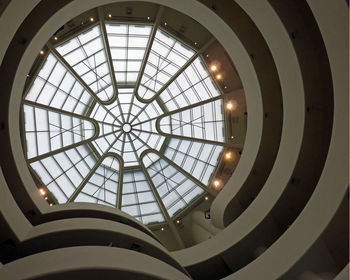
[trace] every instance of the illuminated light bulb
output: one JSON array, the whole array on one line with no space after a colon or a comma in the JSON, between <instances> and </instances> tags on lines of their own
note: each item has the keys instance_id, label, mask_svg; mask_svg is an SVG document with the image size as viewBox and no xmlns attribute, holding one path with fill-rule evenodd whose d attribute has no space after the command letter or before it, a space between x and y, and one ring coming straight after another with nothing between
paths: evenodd
<instances>
[{"instance_id":1,"label":"illuminated light bulb","mask_svg":"<svg viewBox=\"0 0 350 280\"><path fill-rule=\"evenodd\" d=\"M48 197L45 197L45 200L48 200Z\"/></svg>"},{"instance_id":2,"label":"illuminated light bulb","mask_svg":"<svg viewBox=\"0 0 350 280\"><path fill-rule=\"evenodd\" d=\"M46 193L46 191L45 190L41 188L40 190L39 188L39 191L41 195L45 195Z\"/></svg>"},{"instance_id":3,"label":"illuminated light bulb","mask_svg":"<svg viewBox=\"0 0 350 280\"><path fill-rule=\"evenodd\" d=\"M164 231L165 230L163 226L161 229L161 231Z\"/></svg>"},{"instance_id":4,"label":"illuminated light bulb","mask_svg":"<svg viewBox=\"0 0 350 280\"><path fill-rule=\"evenodd\" d=\"M57 42L58 38L57 35L56 37L55 35L54 40L56 40Z\"/></svg>"},{"instance_id":5,"label":"illuminated light bulb","mask_svg":"<svg viewBox=\"0 0 350 280\"><path fill-rule=\"evenodd\" d=\"M234 139L234 136L232 134L231 139Z\"/></svg>"},{"instance_id":6,"label":"illuminated light bulb","mask_svg":"<svg viewBox=\"0 0 350 280\"><path fill-rule=\"evenodd\" d=\"M43 55L44 53L43 49L42 51L41 49L40 54Z\"/></svg>"},{"instance_id":7,"label":"illuminated light bulb","mask_svg":"<svg viewBox=\"0 0 350 280\"><path fill-rule=\"evenodd\" d=\"M238 103L234 100L232 100L226 103L226 109L229 110L236 110L238 106Z\"/></svg>"},{"instance_id":8,"label":"illuminated light bulb","mask_svg":"<svg viewBox=\"0 0 350 280\"><path fill-rule=\"evenodd\" d=\"M150 20L150 16L149 17L148 15L147 20Z\"/></svg>"},{"instance_id":9,"label":"illuminated light bulb","mask_svg":"<svg viewBox=\"0 0 350 280\"><path fill-rule=\"evenodd\" d=\"M176 223L179 224L180 224L180 220L176 220Z\"/></svg>"},{"instance_id":10,"label":"illuminated light bulb","mask_svg":"<svg viewBox=\"0 0 350 280\"><path fill-rule=\"evenodd\" d=\"M49 206L53 206L52 202L51 204L50 202Z\"/></svg>"},{"instance_id":11,"label":"illuminated light bulb","mask_svg":"<svg viewBox=\"0 0 350 280\"><path fill-rule=\"evenodd\" d=\"M214 185L216 188L220 186L220 184L219 180L215 180L214 183Z\"/></svg>"},{"instance_id":12,"label":"illuminated light bulb","mask_svg":"<svg viewBox=\"0 0 350 280\"><path fill-rule=\"evenodd\" d=\"M226 160L227 159L230 159L232 156L231 152L227 152L225 155Z\"/></svg>"},{"instance_id":13,"label":"illuminated light bulb","mask_svg":"<svg viewBox=\"0 0 350 280\"><path fill-rule=\"evenodd\" d=\"M206 54L207 59L209 56L209 54Z\"/></svg>"},{"instance_id":14,"label":"illuminated light bulb","mask_svg":"<svg viewBox=\"0 0 350 280\"><path fill-rule=\"evenodd\" d=\"M94 22L94 18L92 16L90 19L90 22Z\"/></svg>"},{"instance_id":15,"label":"illuminated light bulb","mask_svg":"<svg viewBox=\"0 0 350 280\"><path fill-rule=\"evenodd\" d=\"M221 74L217 74L216 77L217 80L221 80L222 79L222 75Z\"/></svg>"},{"instance_id":16,"label":"illuminated light bulb","mask_svg":"<svg viewBox=\"0 0 350 280\"><path fill-rule=\"evenodd\" d=\"M207 196L204 197L205 200L209 200L209 197Z\"/></svg>"},{"instance_id":17,"label":"illuminated light bulb","mask_svg":"<svg viewBox=\"0 0 350 280\"><path fill-rule=\"evenodd\" d=\"M228 110L232 110L233 109L233 105L230 101L230 103L227 103L226 107Z\"/></svg>"},{"instance_id":18,"label":"illuminated light bulb","mask_svg":"<svg viewBox=\"0 0 350 280\"><path fill-rule=\"evenodd\" d=\"M113 16L110 14L107 16L110 18Z\"/></svg>"},{"instance_id":19,"label":"illuminated light bulb","mask_svg":"<svg viewBox=\"0 0 350 280\"><path fill-rule=\"evenodd\" d=\"M227 86L225 84L224 88L227 89Z\"/></svg>"},{"instance_id":20,"label":"illuminated light bulb","mask_svg":"<svg viewBox=\"0 0 350 280\"><path fill-rule=\"evenodd\" d=\"M193 44L197 45L199 43L196 42Z\"/></svg>"},{"instance_id":21,"label":"illuminated light bulb","mask_svg":"<svg viewBox=\"0 0 350 280\"><path fill-rule=\"evenodd\" d=\"M216 65L212 65L210 68L211 71L216 71L217 70L217 66Z\"/></svg>"},{"instance_id":22,"label":"illuminated light bulb","mask_svg":"<svg viewBox=\"0 0 350 280\"><path fill-rule=\"evenodd\" d=\"M167 26L167 22L165 22L164 25Z\"/></svg>"}]
</instances>

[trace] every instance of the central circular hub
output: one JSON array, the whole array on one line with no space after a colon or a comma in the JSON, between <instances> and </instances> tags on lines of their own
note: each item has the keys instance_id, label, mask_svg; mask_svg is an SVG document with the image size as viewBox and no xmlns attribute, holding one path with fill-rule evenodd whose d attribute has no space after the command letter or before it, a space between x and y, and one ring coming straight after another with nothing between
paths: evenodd
<instances>
[{"instance_id":1,"label":"central circular hub","mask_svg":"<svg viewBox=\"0 0 350 280\"><path fill-rule=\"evenodd\" d=\"M130 132L132 128L130 124L128 123L124 123L126 124L123 124L122 128L123 132L128 133Z\"/></svg>"}]
</instances>

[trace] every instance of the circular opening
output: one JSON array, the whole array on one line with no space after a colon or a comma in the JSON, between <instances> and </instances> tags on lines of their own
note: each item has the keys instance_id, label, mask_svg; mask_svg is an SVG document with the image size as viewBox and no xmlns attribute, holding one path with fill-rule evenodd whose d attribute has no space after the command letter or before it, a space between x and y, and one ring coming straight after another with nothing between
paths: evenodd
<instances>
[{"instance_id":1,"label":"circular opening","mask_svg":"<svg viewBox=\"0 0 350 280\"><path fill-rule=\"evenodd\" d=\"M130 124L129 123L125 123L122 127L123 132L128 133L130 132L132 128Z\"/></svg>"},{"instance_id":2,"label":"circular opening","mask_svg":"<svg viewBox=\"0 0 350 280\"><path fill-rule=\"evenodd\" d=\"M39 171L45 161L46 168L55 172L49 163L53 156L60 157L73 156L83 160L85 155L91 156L91 179L80 182L71 180L71 187L79 189L72 194L67 192L64 183L56 193L50 185L40 184L50 191L50 197L55 203L78 202L96 202L120 208L124 211L132 214L144 224L166 223L165 217L155 198L158 191L166 190L168 195L177 195L179 201L172 206L165 205L171 217L178 215L186 208L195 206L192 202L198 197L207 193L216 194L217 190L211 186L228 142L225 121L228 117L225 107L226 96L235 88L240 86L227 79L222 84L209 69L214 60L225 77L233 77L228 73L235 73L228 57L222 56L223 48L204 28L199 26L197 44L193 44L192 39L185 36L179 38L172 35L171 30L151 23L120 22L113 14L113 21L101 22L97 25L89 22L90 14L82 15L86 20L81 29L67 37L66 31L61 31L51 39L50 47L44 47L45 51L44 55L38 54L42 62L38 75L31 75L32 86L27 89L23 97L23 107L28 125L24 132L35 143L37 133L46 130L45 139L51 140L45 145L29 145L30 141L26 142L26 156L33 164L36 173L45 181L47 177ZM147 201L138 203L148 207L152 201L155 210L147 215L134 211L134 205L123 205L123 190L136 183L144 186L141 192L147 192ZM113 69L128 60L129 56L118 59L130 51L138 56L130 62L144 63L147 67L138 71L128 68L122 73ZM54 87L57 93L65 94L65 102L63 107L56 96L50 104L42 104L47 99L39 98L45 92L37 89ZM79 63L89 68L94 75L94 85L82 74L82 69L78 68L72 73L66 74L68 68ZM142 38L143 47L134 45L132 39L127 46L117 48L114 38L119 36L126 38ZM113 193L107 192L102 185L96 184L95 177L101 177L119 188ZM164 59L160 45L167 46L167 51L178 58L172 60ZM116 49L111 55L118 63L113 65L105 58L109 48ZM95 67L104 64L108 79L101 77ZM78 61L73 61L70 55L73 51L84 54ZM84 89L84 93L78 98L68 98L76 95L76 87ZM41 121L33 132L29 127L38 121L35 115L40 115ZM186 196L184 200L176 191L180 184ZM225 161L226 168L234 169L236 164L232 161ZM182 185L185 178L189 183L193 177L199 181ZM186 16L170 11L186 22ZM91 185L99 190L96 192L88 192ZM166 155L172 152L176 157L169 159ZM154 172L161 175L160 181L156 181L158 177L153 176ZM189 159L185 162L181 158L188 153ZM203 157L202 149L212 156ZM223 184L228 179L219 175ZM172 46L181 49L182 56ZM203 167L206 171L201 174L199 167ZM105 45L104 37L109 40L109 44ZM202 55L201 49L205 50L206 56ZM156 36L150 36L152 29ZM153 46L147 51L147 45ZM169 180L175 185L169 186ZM151 185L155 185L156 189L151 189ZM72 168L79 171L74 164ZM81 84L81 79L86 82ZM158 7L154 6L156 12Z\"/></svg>"}]
</instances>

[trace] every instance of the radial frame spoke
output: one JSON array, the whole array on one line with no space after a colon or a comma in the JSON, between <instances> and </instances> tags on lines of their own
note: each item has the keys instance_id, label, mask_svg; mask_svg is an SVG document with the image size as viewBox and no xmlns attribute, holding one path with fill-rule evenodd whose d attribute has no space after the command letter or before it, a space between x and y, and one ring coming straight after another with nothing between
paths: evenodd
<instances>
[{"instance_id":1,"label":"radial frame spoke","mask_svg":"<svg viewBox=\"0 0 350 280\"><path fill-rule=\"evenodd\" d=\"M55 56L58 61L64 65L64 66L74 77L88 92L96 101L100 103L105 103L101 100L100 100L90 87L87 84L74 69L65 59L55 48L49 41L47 44L46 44L51 53Z\"/></svg>"},{"instance_id":2,"label":"radial frame spoke","mask_svg":"<svg viewBox=\"0 0 350 280\"><path fill-rule=\"evenodd\" d=\"M114 91L112 98L108 101L112 103L116 101L119 95L118 90L117 82L116 80L112 57L108 38L106 28L104 15L104 11L103 7L98 7L98 14L101 32L102 34L103 41L105 48L107 60L109 67L113 87Z\"/></svg>"},{"instance_id":3,"label":"radial frame spoke","mask_svg":"<svg viewBox=\"0 0 350 280\"><path fill-rule=\"evenodd\" d=\"M116 158L119 162L120 169L119 174L118 187L117 200L119 200L118 198L121 194L119 193L119 189L123 187L119 186L122 185L122 179L120 183L120 178L122 178L121 174L123 174L124 162L122 158L117 154L112 152L108 152L106 153L100 157L93 167L86 176L73 193L68 199L66 203L73 202L77 197L91 178L102 163L104 159L110 156ZM118 204L116 204L116 207L118 207Z\"/></svg>"},{"instance_id":4,"label":"radial frame spoke","mask_svg":"<svg viewBox=\"0 0 350 280\"><path fill-rule=\"evenodd\" d=\"M223 142L212 140L198 138L180 135L175 134L171 133L167 133L163 132L161 128L160 121L165 117L184 111L215 101L222 99L224 100L226 98L233 95L230 93L228 94L224 94L216 96L206 100L201 101L179 109L167 112L162 115L158 117L157 117L155 126L159 134L167 137L171 137L179 139L194 141L210 144L222 146L229 148L238 149L242 148L241 147L232 143L227 142Z\"/></svg>"},{"instance_id":5,"label":"radial frame spoke","mask_svg":"<svg viewBox=\"0 0 350 280\"><path fill-rule=\"evenodd\" d=\"M91 141L95 140L97 137L97 135L92 137L76 143L69 145L63 147L34 157L27 159L27 161L30 165L32 163L46 158L57 154L85 144L87 144Z\"/></svg>"},{"instance_id":6,"label":"radial frame spoke","mask_svg":"<svg viewBox=\"0 0 350 280\"><path fill-rule=\"evenodd\" d=\"M107 101L103 101L99 98L97 96L81 77L65 59L55 48L49 41L47 44L46 44L50 52L55 56L57 60L63 64L64 66L73 76L85 89L93 99L86 113L86 115L90 116L94 107L95 107L97 103L104 107L106 111L107 111L113 115L121 125L124 121L125 122L123 114L122 115L121 113L123 122L120 122L117 118L106 106L111 104L115 102L118 98L113 98ZM117 106L118 106L120 111L122 112L120 105L120 102L117 102ZM113 76L114 76L114 72L113 75L111 74Z\"/></svg>"},{"instance_id":7,"label":"radial frame spoke","mask_svg":"<svg viewBox=\"0 0 350 280\"><path fill-rule=\"evenodd\" d=\"M150 103L156 99L163 93L166 88L168 88L171 83L175 81L177 77L181 75L199 56L205 52L211 44L213 44L216 40L213 36L209 41L191 57L169 80L158 90L154 96L148 99L143 99L142 101L146 103Z\"/></svg>"},{"instance_id":8,"label":"radial frame spoke","mask_svg":"<svg viewBox=\"0 0 350 280\"><path fill-rule=\"evenodd\" d=\"M205 191L210 194L215 198L218 192L202 183L202 182L189 173L180 166L176 164L176 163L172 161L164 155L154 149L148 149L144 151L143 151L140 157L141 158L142 158L148 153L153 153L165 161L170 165L174 167L177 171L183 174L201 188Z\"/></svg>"},{"instance_id":9,"label":"radial frame spoke","mask_svg":"<svg viewBox=\"0 0 350 280\"><path fill-rule=\"evenodd\" d=\"M94 135L89 138L60 148L40 155L38 155L26 160L29 164L34 162L65 151L88 143L98 138L99 136L100 130L99 132L99 127L96 120L69 112L54 108L49 106L36 103L31 101L25 100L22 101L22 106L26 104L27 105L31 106L58 113L80 119L88 121L92 123L94 127Z\"/></svg>"},{"instance_id":10,"label":"radial frame spoke","mask_svg":"<svg viewBox=\"0 0 350 280\"><path fill-rule=\"evenodd\" d=\"M67 115L72 117L81 119L89 121L94 124L95 128L99 130L98 126L98 122L100 122L92 118L82 115L60 109L46 105L42 104L27 100L22 100L22 106L25 105L26 105L43 109L49 111L55 112L60 114Z\"/></svg>"},{"instance_id":11,"label":"radial frame spoke","mask_svg":"<svg viewBox=\"0 0 350 280\"><path fill-rule=\"evenodd\" d=\"M144 154L145 156L144 152L143 152L140 157L140 163L142 170L145 175L147 180L159 206L163 215L165 219L168 224L171 231L173 233L178 244L181 248L185 248L184 242L183 241L174 223L174 222L170 216L153 182L147 170L142 161Z\"/></svg>"},{"instance_id":12,"label":"radial frame spoke","mask_svg":"<svg viewBox=\"0 0 350 280\"><path fill-rule=\"evenodd\" d=\"M143 102L143 98L140 97L138 93L139 85L140 87L142 77L144 73L145 68L147 64L148 58L150 54L154 39L163 14L164 8L163 6L160 6L158 10L156 18L152 28L148 43L145 52L143 59L138 76L136 82L135 88L134 89L134 93L136 97L139 101Z\"/></svg>"}]
</instances>

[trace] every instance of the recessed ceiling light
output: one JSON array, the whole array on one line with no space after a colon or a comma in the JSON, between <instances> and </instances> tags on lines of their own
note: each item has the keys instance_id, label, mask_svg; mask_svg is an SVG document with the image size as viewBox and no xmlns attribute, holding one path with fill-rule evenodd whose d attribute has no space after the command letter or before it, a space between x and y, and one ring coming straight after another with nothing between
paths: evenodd
<instances>
[{"instance_id":1,"label":"recessed ceiling light","mask_svg":"<svg viewBox=\"0 0 350 280\"><path fill-rule=\"evenodd\" d=\"M43 55L44 53L43 49L42 51L41 49L40 54Z\"/></svg>"},{"instance_id":2,"label":"recessed ceiling light","mask_svg":"<svg viewBox=\"0 0 350 280\"><path fill-rule=\"evenodd\" d=\"M58 38L57 35L56 37L55 35L54 40L56 40L57 42Z\"/></svg>"},{"instance_id":3,"label":"recessed ceiling light","mask_svg":"<svg viewBox=\"0 0 350 280\"><path fill-rule=\"evenodd\" d=\"M90 19L90 22L94 22L94 18L92 16Z\"/></svg>"},{"instance_id":4,"label":"recessed ceiling light","mask_svg":"<svg viewBox=\"0 0 350 280\"><path fill-rule=\"evenodd\" d=\"M110 14L107 16L110 18L113 16Z\"/></svg>"},{"instance_id":5,"label":"recessed ceiling light","mask_svg":"<svg viewBox=\"0 0 350 280\"><path fill-rule=\"evenodd\" d=\"M222 75L221 74L217 74L216 77L217 80L221 80L222 79Z\"/></svg>"},{"instance_id":6,"label":"recessed ceiling light","mask_svg":"<svg viewBox=\"0 0 350 280\"><path fill-rule=\"evenodd\" d=\"M212 71L216 71L217 70L217 66L215 65L211 65L210 70Z\"/></svg>"},{"instance_id":7,"label":"recessed ceiling light","mask_svg":"<svg viewBox=\"0 0 350 280\"><path fill-rule=\"evenodd\" d=\"M226 104L226 109L229 110L236 110L238 105L236 101L234 100L230 101Z\"/></svg>"},{"instance_id":8,"label":"recessed ceiling light","mask_svg":"<svg viewBox=\"0 0 350 280\"><path fill-rule=\"evenodd\" d=\"M226 160L227 159L231 159L232 155L231 152L227 152L225 155Z\"/></svg>"},{"instance_id":9,"label":"recessed ceiling light","mask_svg":"<svg viewBox=\"0 0 350 280\"><path fill-rule=\"evenodd\" d=\"M220 186L220 184L219 180L215 180L214 183L214 185L216 188Z\"/></svg>"},{"instance_id":10,"label":"recessed ceiling light","mask_svg":"<svg viewBox=\"0 0 350 280\"><path fill-rule=\"evenodd\" d=\"M232 110L233 109L233 105L230 101L229 103L227 103L226 107L228 110Z\"/></svg>"}]
</instances>

